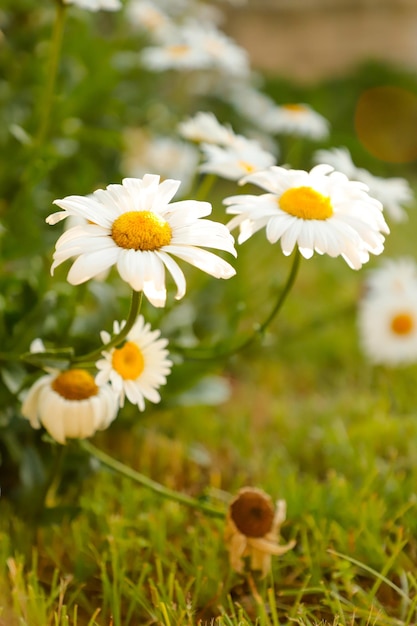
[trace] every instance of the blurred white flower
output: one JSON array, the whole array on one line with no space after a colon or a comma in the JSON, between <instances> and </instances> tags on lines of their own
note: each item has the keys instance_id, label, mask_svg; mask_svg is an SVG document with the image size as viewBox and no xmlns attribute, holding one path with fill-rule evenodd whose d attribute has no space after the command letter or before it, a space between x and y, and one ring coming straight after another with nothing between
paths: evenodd
<instances>
[{"instance_id":1,"label":"blurred white flower","mask_svg":"<svg viewBox=\"0 0 417 626\"><path fill-rule=\"evenodd\" d=\"M94 12L101 10L114 11L120 10L123 6L120 0L63 0L64 4L77 6L80 8L88 10Z\"/></svg>"},{"instance_id":2,"label":"blurred white flower","mask_svg":"<svg viewBox=\"0 0 417 626\"><path fill-rule=\"evenodd\" d=\"M402 257L395 259L383 259L380 267L370 270L367 274L365 284L366 294L377 295L382 295L390 293L392 298L396 298L400 294L406 293L417 294L417 263L412 257Z\"/></svg>"},{"instance_id":3,"label":"blurred white flower","mask_svg":"<svg viewBox=\"0 0 417 626\"><path fill-rule=\"evenodd\" d=\"M184 24L168 31L166 39L158 45L146 47L141 54L141 59L144 66L152 71L164 71L169 69L184 70L198 69L203 70L211 70L215 69L230 75L245 75L248 71L249 66L246 51L235 43L213 24L203 24L195 20L190 20Z\"/></svg>"},{"instance_id":4,"label":"blurred white flower","mask_svg":"<svg viewBox=\"0 0 417 626\"><path fill-rule=\"evenodd\" d=\"M199 161L199 154L197 149L188 143L168 136L153 136L139 128L129 128L123 134L125 150L122 156L121 168L124 175L134 178L139 178L152 171L158 171L163 179L169 178L181 181L181 196L186 195L190 189Z\"/></svg>"},{"instance_id":5,"label":"blurred white flower","mask_svg":"<svg viewBox=\"0 0 417 626\"><path fill-rule=\"evenodd\" d=\"M160 396L157 390L160 386L166 383L166 377L171 371L172 362L168 359L167 340L160 337L160 330L151 330L150 324L145 321L140 315L129 332L123 346L102 352L104 358L97 361L96 366L99 372L96 376L96 385L102 385L109 382L117 396L121 407L124 405L125 397L132 403L137 405L142 412L145 408L145 399L155 403L160 402ZM111 335L105 331L101 331L101 338L104 345L111 340ZM114 322L113 333L118 335L125 323Z\"/></svg>"},{"instance_id":6,"label":"blurred white flower","mask_svg":"<svg viewBox=\"0 0 417 626\"><path fill-rule=\"evenodd\" d=\"M166 302L165 268L169 271L177 287L176 299L182 298L186 290L185 276L172 256L176 256L215 277L227 279L235 274L234 268L222 258L198 246L224 250L236 255L233 238L223 224L200 218L210 215L212 208L209 202L186 200L170 203L180 185L180 181L168 179L160 183L160 176L147 174L141 179L125 178L121 185L113 184L102 190L95 191L91 196L70 196L53 202L64 210L51 214L47 219L48 224L54 224L72 215L84 217L88 222L65 231L57 241L51 271L71 257L77 256L68 274L68 281L75 285L81 284L114 265L123 279L136 291L142 291L154 306L163 307Z\"/></svg>"},{"instance_id":7,"label":"blurred white flower","mask_svg":"<svg viewBox=\"0 0 417 626\"><path fill-rule=\"evenodd\" d=\"M224 95L225 99L232 104L235 109L244 117L257 127L264 130L269 131L269 127L264 123L276 108L276 104L270 97L263 93L253 85L247 81L234 82L224 87Z\"/></svg>"},{"instance_id":8,"label":"blurred white flower","mask_svg":"<svg viewBox=\"0 0 417 626\"><path fill-rule=\"evenodd\" d=\"M162 40L167 36L169 29L173 27L171 19L166 13L153 2L145 0L129 0L126 6L126 15L129 24L142 30L148 35L150 35L155 41Z\"/></svg>"},{"instance_id":9,"label":"blurred white flower","mask_svg":"<svg viewBox=\"0 0 417 626\"><path fill-rule=\"evenodd\" d=\"M249 60L247 51L213 24L208 24L204 22L191 21L188 26L190 34L190 40L194 41L196 46L200 45L202 50L206 53L208 60L208 66L222 71L228 75L241 77L249 75Z\"/></svg>"},{"instance_id":10,"label":"blurred white flower","mask_svg":"<svg viewBox=\"0 0 417 626\"><path fill-rule=\"evenodd\" d=\"M178 127L180 135L186 139L199 143L204 142L208 144L227 145L232 143L236 136L231 127L220 123L212 112L198 112L193 116L179 123Z\"/></svg>"},{"instance_id":11,"label":"blurred white flower","mask_svg":"<svg viewBox=\"0 0 417 626\"><path fill-rule=\"evenodd\" d=\"M327 138L329 134L329 121L313 109L310 105L301 103L291 104L278 105L266 112L262 119L262 128L274 134L286 134L305 137L315 140L321 140Z\"/></svg>"},{"instance_id":12,"label":"blurred white flower","mask_svg":"<svg viewBox=\"0 0 417 626\"><path fill-rule=\"evenodd\" d=\"M360 341L363 351L371 363L392 366L405 365L417 362L417 288L413 293L409 290L402 291L386 289L384 293L376 293L371 292L362 298L359 305L358 322Z\"/></svg>"},{"instance_id":13,"label":"blurred white flower","mask_svg":"<svg viewBox=\"0 0 417 626\"><path fill-rule=\"evenodd\" d=\"M110 385L97 385L92 375L84 369L72 369L64 371L46 374L36 381L29 391L22 405L21 412L24 417L29 420L33 428L38 429L43 426L54 440L64 445L68 438L82 439L92 436L96 431L106 429L115 418L119 408L117 396Z\"/></svg>"},{"instance_id":14,"label":"blurred white flower","mask_svg":"<svg viewBox=\"0 0 417 626\"><path fill-rule=\"evenodd\" d=\"M195 47L188 42L184 41L178 41L173 37L171 43L164 43L158 46L150 46L143 49L140 56L143 66L151 71L162 72L170 69L179 70L187 70L200 69L206 66L207 62L205 53L200 49Z\"/></svg>"},{"instance_id":15,"label":"blurred white flower","mask_svg":"<svg viewBox=\"0 0 417 626\"><path fill-rule=\"evenodd\" d=\"M384 247L384 233L390 233L382 212L382 205L367 194L365 185L348 180L344 173L334 172L332 166L318 165L309 172L301 170L289 170L282 167L273 166L264 171L248 175L241 182L249 182L265 189L268 193L260 195L239 195L226 198L227 212L235 215L228 225L231 230L240 226L239 244L243 242L265 226L267 239L272 243L279 241L284 255L290 255L297 244L304 258L311 258L315 252L333 257L342 256L351 268L358 269L369 260L369 254L380 254Z\"/></svg>"},{"instance_id":16,"label":"blurred white flower","mask_svg":"<svg viewBox=\"0 0 417 626\"><path fill-rule=\"evenodd\" d=\"M381 202L386 210L390 218L395 222L399 222L407 220L408 216L402 205L410 205L414 200L414 193L408 181L404 178L396 177L387 178L375 176L365 169L356 167L352 160L351 155L348 149L344 147L316 151L314 155L314 161L317 163L327 163L336 169L346 174L349 178L363 182L369 187L369 193Z\"/></svg>"},{"instance_id":17,"label":"blurred white flower","mask_svg":"<svg viewBox=\"0 0 417 626\"><path fill-rule=\"evenodd\" d=\"M232 180L238 180L250 173L265 169L276 162L275 156L264 149L257 141L247 139L243 136L237 135L231 143L227 145L221 146L204 143L201 144L201 148L204 154L205 162L199 166L199 171L206 173L212 173L224 178Z\"/></svg>"}]
</instances>

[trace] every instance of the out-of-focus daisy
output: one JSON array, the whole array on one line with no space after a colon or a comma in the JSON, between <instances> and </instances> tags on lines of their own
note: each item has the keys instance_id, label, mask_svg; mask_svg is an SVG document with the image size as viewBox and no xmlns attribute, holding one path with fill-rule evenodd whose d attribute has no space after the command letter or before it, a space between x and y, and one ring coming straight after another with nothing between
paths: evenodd
<instances>
[{"instance_id":1,"label":"out-of-focus daisy","mask_svg":"<svg viewBox=\"0 0 417 626\"><path fill-rule=\"evenodd\" d=\"M103 359L96 361L96 366L99 371L96 377L97 386L109 382L119 399L120 406L124 406L125 396L132 403L137 405L142 412L145 408L145 399L155 403L160 402L160 396L157 390L160 386L166 383L166 376L170 373L172 362L168 359L167 340L160 337L160 330L151 330L150 324L146 323L143 317L139 316L137 320L127 335L127 339L122 347L114 348L108 351L103 351ZM101 331L101 338L104 344L108 343L112 337L105 331ZM118 334L125 325L114 322L113 334Z\"/></svg>"},{"instance_id":2,"label":"out-of-focus daisy","mask_svg":"<svg viewBox=\"0 0 417 626\"><path fill-rule=\"evenodd\" d=\"M189 191L196 172L199 159L199 153L195 146L183 141L167 136L153 136L137 128L129 128L123 133L125 150L122 156L121 166L123 173L129 177L140 178L148 172L158 170L162 178L167 178L181 180L181 186L180 190L183 197Z\"/></svg>"},{"instance_id":3,"label":"out-of-focus daisy","mask_svg":"<svg viewBox=\"0 0 417 626\"><path fill-rule=\"evenodd\" d=\"M64 4L73 5L77 6L80 8L88 10L94 12L101 10L114 11L120 10L122 7L120 0L63 0Z\"/></svg>"},{"instance_id":4,"label":"out-of-focus daisy","mask_svg":"<svg viewBox=\"0 0 417 626\"><path fill-rule=\"evenodd\" d=\"M164 71L168 69L185 70L197 69L204 70L217 70L230 75L245 75L248 71L248 61L246 52L212 24L204 25L195 20L189 20L188 22L169 32L166 40L158 46L149 46L142 51L141 56L143 65L153 71Z\"/></svg>"},{"instance_id":5,"label":"out-of-focus daisy","mask_svg":"<svg viewBox=\"0 0 417 626\"><path fill-rule=\"evenodd\" d=\"M250 173L262 170L272 165L276 162L275 156L266 150L255 140L250 140L238 134L230 145L221 146L203 143L201 144L201 148L204 154L205 162L199 166L199 171L206 173L212 173L224 178L232 180L238 180Z\"/></svg>"},{"instance_id":6,"label":"out-of-focus daisy","mask_svg":"<svg viewBox=\"0 0 417 626\"><path fill-rule=\"evenodd\" d=\"M171 19L160 7L156 6L154 2L150 2L146 0L130 0L126 6L126 14L129 24L142 30L156 41L161 40L166 37L172 25Z\"/></svg>"},{"instance_id":7,"label":"out-of-focus daisy","mask_svg":"<svg viewBox=\"0 0 417 626\"><path fill-rule=\"evenodd\" d=\"M184 274L172 256L176 256L217 278L229 278L235 274L234 268L222 258L198 246L224 250L236 255L233 238L223 224L200 218L210 215L212 208L209 202L186 200L170 203L180 185L180 181L168 179L160 183L160 176L147 174L141 179L125 178L120 185L116 184L110 185L104 190L97 190L90 196L70 196L53 202L64 210L51 214L47 219L48 224L54 224L72 215L81 216L89 222L68 230L57 240L51 271L71 257L77 257L68 274L68 281L75 285L82 284L115 264L122 279L136 291L142 291L154 306L163 307L166 301L165 267L172 276L177 286L176 298L181 299L185 295L186 285Z\"/></svg>"},{"instance_id":8,"label":"out-of-focus daisy","mask_svg":"<svg viewBox=\"0 0 417 626\"><path fill-rule=\"evenodd\" d=\"M212 24L208 24L204 22L191 21L188 26L190 34L190 41L194 41L196 45L200 45L202 50L206 53L208 61L208 65L229 75L242 77L249 75L249 63L247 51L240 46L228 36Z\"/></svg>"},{"instance_id":9,"label":"out-of-focus daisy","mask_svg":"<svg viewBox=\"0 0 417 626\"><path fill-rule=\"evenodd\" d=\"M244 558L249 556L249 567L253 570L260 570L263 577L271 570L271 555L281 556L295 546L295 541L291 541L285 545L279 545L279 530L286 517L286 504L284 500L277 501L275 510L271 497L262 490L250 487L243 487L229 505L226 519L225 536L225 541L229 554L231 567L241 574L244 570Z\"/></svg>"},{"instance_id":10,"label":"out-of-focus daisy","mask_svg":"<svg viewBox=\"0 0 417 626\"><path fill-rule=\"evenodd\" d=\"M175 70L195 70L207 67L207 55L200 46L196 46L194 41L183 33L179 36L176 29L167 39L159 45L150 46L143 49L140 56L143 66L152 71L157 72L161 72L172 69Z\"/></svg>"},{"instance_id":11,"label":"out-of-focus daisy","mask_svg":"<svg viewBox=\"0 0 417 626\"><path fill-rule=\"evenodd\" d=\"M343 173L335 172L329 165L318 165L309 172L301 170L290 170L274 165L267 170L248 175L240 182L249 182L259 186L269 192L260 196L250 195L240 195L226 198L227 212L235 215L228 225L231 230L240 226L239 244L261 229L266 226L266 235L271 244L280 241L284 255L290 255L297 244L304 258L311 258L315 252L333 257L342 256L351 268L358 269L369 260L369 254L381 254L384 246L384 233L390 233L382 212L382 205L375 199L370 197L362 183L349 181Z\"/></svg>"},{"instance_id":12,"label":"out-of-focus daisy","mask_svg":"<svg viewBox=\"0 0 417 626\"><path fill-rule=\"evenodd\" d=\"M329 121L307 104L301 103L290 103L274 107L267 112L262 120L262 127L276 134L286 134L305 137L315 140L321 140L327 138L329 134Z\"/></svg>"},{"instance_id":13,"label":"out-of-focus daisy","mask_svg":"<svg viewBox=\"0 0 417 626\"><path fill-rule=\"evenodd\" d=\"M258 88L247 81L241 81L237 82L232 82L228 85L225 85L223 91L223 97L234 106L237 111L254 125L259 128L269 132L269 126L265 124L276 108L276 104L272 98L262 92Z\"/></svg>"},{"instance_id":14,"label":"out-of-focus daisy","mask_svg":"<svg viewBox=\"0 0 417 626\"><path fill-rule=\"evenodd\" d=\"M365 284L366 292L375 295L382 295L390 293L394 300L398 294L406 293L417 294L417 263L412 257L403 257L395 259L384 259L380 267L372 269L368 272Z\"/></svg>"},{"instance_id":15,"label":"out-of-focus daisy","mask_svg":"<svg viewBox=\"0 0 417 626\"><path fill-rule=\"evenodd\" d=\"M399 177L386 178L375 176L365 169L357 167L353 162L351 155L348 149L344 147L316 151L314 155L314 159L316 163L327 163L336 169L346 174L349 178L363 182L369 187L369 193L380 201L383 205L391 219L395 222L405 221L408 217L402 205L408 205L412 203L414 199L414 194L410 185L406 179Z\"/></svg>"},{"instance_id":16,"label":"out-of-focus daisy","mask_svg":"<svg viewBox=\"0 0 417 626\"><path fill-rule=\"evenodd\" d=\"M359 306L358 317L358 325L361 345L364 352L372 363L392 366L405 365L417 362L417 291L413 293L400 291L392 292L388 289L385 293L375 295L371 293L362 298Z\"/></svg>"},{"instance_id":17,"label":"out-of-focus daisy","mask_svg":"<svg viewBox=\"0 0 417 626\"><path fill-rule=\"evenodd\" d=\"M38 429L43 426L54 440L62 444L66 444L66 438L81 439L92 436L96 431L106 429L115 418L119 407L117 396L110 385L97 385L92 375L84 369L70 369L65 371L49 373L38 379L30 389L23 403L21 410L22 415L29 420L33 428Z\"/></svg>"},{"instance_id":18,"label":"out-of-focus daisy","mask_svg":"<svg viewBox=\"0 0 417 626\"><path fill-rule=\"evenodd\" d=\"M220 145L227 145L232 143L236 136L231 127L220 123L212 112L198 112L193 116L179 123L178 127L180 135L186 139L198 143L202 143Z\"/></svg>"}]
</instances>

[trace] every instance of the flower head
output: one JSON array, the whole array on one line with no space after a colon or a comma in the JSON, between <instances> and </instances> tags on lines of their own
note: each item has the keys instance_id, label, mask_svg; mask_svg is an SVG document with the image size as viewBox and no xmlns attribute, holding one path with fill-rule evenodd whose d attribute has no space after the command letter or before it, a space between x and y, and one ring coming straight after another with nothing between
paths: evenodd
<instances>
[{"instance_id":1,"label":"flower head","mask_svg":"<svg viewBox=\"0 0 417 626\"><path fill-rule=\"evenodd\" d=\"M264 491L250 487L243 487L229 505L226 519L225 540L229 553L231 566L235 571L242 573L244 569L244 557L250 557L250 569L255 570L260 570L264 577L271 569L271 556L283 554L294 547L296 541L291 541L285 545L279 545L279 530L286 517L286 504L284 500L279 500L274 508L272 500Z\"/></svg>"},{"instance_id":2,"label":"flower head","mask_svg":"<svg viewBox=\"0 0 417 626\"><path fill-rule=\"evenodd\" d=\"M200 145L205 156L206 160L199 168L200 172L213 173L224 178L232 180L238 180L250 173L262 170L274 164L276 160L274 155L263 149L261 145L255 140L250 140L237 134L234 139L227 145L221 146L204 143Z\"/></svg>"},{"instance_id":3,"label":"flower head","mask_svg":"<svg viewBox=\"0 0 417 626\"><path fill-rule=\"evenodd\" d=\"M232 143L236 137L231 127L223 125L219 122L214 114L210 112L198 112L193 117L183 121L179 125L179 133L186 139L199 143L203 142L207 144L227 145Z\"/></svg>"},{"instance_id":4,"label":"flower head","mask_svg":"<svg viewBox=\"0 0 417 626\"><path fill-rule=\"evenodd\" d=\"M145 408L145 399L155 403L160 402L160 396L157 390L159 386L166 383L166 376L170 373L172 362L167 358L168 352L165 348L168 343L166 339L160 338L160 330L151 330L149 324L145 322L143 317L139 316L129 333L123 346L102 352L104 358L97 361L96 366L99 371L96 377L96 384L102 385L109 381L119 400L120 406L124 404L125 396L132 403L137 405L142 412ZM102 331L101 336L103 343L108 343L111 337L106 331ZM124 325L114 322L114 333L118 334Z\"/></svg>"},{"instance_id":5,"label":"flower head","mask_svg":"<svg viewBox=\"0 0 417 626\"><path fill-rule=\"evenodd\" d=\"M207 202L187 200L170 203L181 182L168 179L160 183L157 175L146 175L141 179L125 178L120 185L110 185L104 190L97 190L90 196L70 196L53 202L64 210L47 217L48 224L54 224L71 215L87 218L88 223L67 230L57 241L51 272L62 263L72 257L77 256L68 274L68 281L75 285L85 282L115 264L122 279L137 291L142 291L153 305L159 307L164 306L166 301L165 268L169 271L177 286L176 299L184 297L186 286L184 274L172 256L176 256L217 278L229 278L236 273L231 265L216 255L198 246L202 246L227 251L236 256L233 239L225 225L201 218L211 214L211 205Z\"/></svg>"},{"instance_id":6,"label":"flower head","mask_svg":"<svg viewBox=\"0 0 417 626\"><path fill-rule=\"evenodd\" d=\"M271 244L280 240L283 253L289 256L297 244L304 258L311 258L315 252L333 257L342 256L351 268L358 269L369 260L369 254L380 254L383 250L384 236L389 230L383 216L381 203L368 195L366 186L362 183L349 181L345 175L334 171L331 166L318 165L309 172L301 170L289 170L282 167L273 166L266 170L248 175L240 182L252 182L269 192L261 195L240 195L226 198L227 212L236 215L228 224L230 229L240 226L239 243L243 242L260 229L266 226L266 235Z\"/></svg>"},{"instance_id":7,"label":"flower head","mask_svg":"<svg viewBox=\"0 0 417 626\"><path fill-rule=\"evenodd\" d=\"M364 353L372 363L391 366L405 365L417 362L417 289L414 293L406 292L396 292L394 298L392 293L388 290L384 294L375 294L371 292L360 301L358 316L358 321L360 340Z\"/></svg>"},{"instance_id":8,"label":"flower head","mask_svg":"<svg viewBox=\"0 0 417 626\"><path fill-rule=\"evenodd\" d=\"M116 416L118 411L117 396L109 385L97 385L92 375L84 369L70 369L65 371L49 373L37 380L28 392L21 409L22 415L29 420L33 428L37 429L43 426L54 440L64 445L67 438L77 438L81 439L92 436L96 431L106 429Z\"/></svg>"},{"instance_id":9,"label":"flower head","mask_svg":"<svg viewBox=\"0 0 417 626\"><path fill-rule=\"evenodd\" d=\"M398 177L386 178L375 176L365 169L358 167L353 163L349 149L342 147L325 150L317 150L314 156L316 162L321 163L327 163L350 178L364 183L368 186L370 195L374 197L380 201L390 218L395 222L401 222L406 220L408 216L404 209L404 205L411 204L414 198L414 194L410 185L406 179Z\"/></svg>"},{"instance_id":10,"label":"flower head","mask_svg":"<svg viewBox=\"0 0 417 626\"><path fill-rule=\"evenodd\" d=\"M213 23L199 19L190 19L181 24L168 30L164 39L159 45L149 46L142 51L141 58L143 64L152 71L162 71L170 69L179 70L214 70L223 74L237 76L246 76L249 71L248 57L247 52L221 31Z\"/></svg>"},{"instance_id":11,"label":"flower head","mask_svg":"<svg viewBox=\"0 0 417 626\"><path fill-rule=\"evenodd\" d=\"M129 128L124 133L124 142L125 150L122 156L122 170L129 177L140 178L148 172L158 168L162 178L173 178L181 180L181 193L183 197L189 190L198 165L199 155L196 147L186 142L167 136L154 136L138 128Z\"/></svg>"},{"instance_id":12,"label":"flower head","mask_svg":"<svg viewBox=\"0 0 417 626\"><path fill-rule=\"evenodd\" d=\"M320 140L326 138L329 133L329 122L320 114L307 104L301 103L291 103L277 106L267 112L262 122L262 127L273 133L281 134L288 134L298 136L307 137L314 140Z\"/></svg>"},{"instance_id":13,"label":"flower head","mask_svg":"<svg viewBox=\"0 0 417 626\"><path fill-rule=\"evenodd\" d=\"M412 257L402 257L394 259L384 259L380 266L369 271L365 280L366 294L377 295L390 295L394 299L403 293L417 294L417 263Z\"/></svg>"}]
</instances>

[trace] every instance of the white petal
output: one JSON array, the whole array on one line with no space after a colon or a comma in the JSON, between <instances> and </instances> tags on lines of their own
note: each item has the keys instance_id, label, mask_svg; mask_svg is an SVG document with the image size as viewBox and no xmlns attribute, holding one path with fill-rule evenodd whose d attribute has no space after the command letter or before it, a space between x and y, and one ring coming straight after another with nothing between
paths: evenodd
<instances>
[{"instance_id":1,"label":"white petal","mask_svg":"<svg viewBox=\"0 0 417 626\"><path fill-rule=\"evenodd\" d=\"M78 257L74 262L68 274L67 280L74 285L78 285L94 277L103 271L115 264L119 255L119 249L115 248L110 248L105 251L99 250L90 254L84 254Z\"/></svg>"},{"instance_id":2,"label":"white petal","mask_svg":"<svg viewBox=\"0 0 417 626\"><path fill-rule=\"evenodd\" d=\"M181 299L185 295L186 289L186 282L184 274L174 259L162 250L155 253L161 258L161 259L164 264L174 280L177 287L176 299Z\"/></svg>"}]
</instances>

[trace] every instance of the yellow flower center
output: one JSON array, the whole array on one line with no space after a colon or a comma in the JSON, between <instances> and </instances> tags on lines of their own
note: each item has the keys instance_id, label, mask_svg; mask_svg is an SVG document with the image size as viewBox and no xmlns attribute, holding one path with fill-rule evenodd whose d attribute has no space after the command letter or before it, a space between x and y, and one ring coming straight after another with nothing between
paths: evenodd
<instances>
[{"instance_id":1,"label":"yellow flower center","mask_svg":"<svg viewBox=\"0 0 417 626\"><path fill-rule=\"evenodd\" d=\"M245 161L239 161L238 164L245 172L250 173L254 172L256 170L255 166Z\"/></svg>"},{"instance_id":2,"label":"yellow flower center","mask_svg":"<svg viewBox=\"0 0 417 626\"><path fill-rule=\"evenodd\" d=\"M53 381L51 386L54 391L67 400L84 400L98 394L98 388L94 380L93 376L83 369L72 369L60 373Z\"/></svg>"},{"instance_id":3,"label":"yellow flower center","mask_svg":"<svg viewBox=\"0 0 417 626\"><path fill-rule=\"evenodd\" d=\"M274 510L270 498L259 490L249 488L246 490L242 490L240 493L230 505L230 515L238 530L244 535L248 537L263 537L271 530L274 516Z\"/></svg>"},{"instance_id":4,"label":"yellow flower center","mask_svg":"<svg viewBox=\"0 0 417 626\"><path fill-rule=\"evenodd\" d=\"M399 313L392 318L391 323L391 329L395 334L400 335L407 335L411 333L413 329L414 325L414 321L411 315L407 313Z\"/></svg>"},{"instance_id":5,"label":"yellow flower center","mask_svg":"<svg viewBox=\"0 0 417 626\"><path fill-rule=\"evenodd\" d=\"M278 201L281 209L287 213L298 218L308 220L325 220L332 216L333 212L332 206L329 197L323 195L310 187L304 186L287 189L280 197Z\"/></svg>"},{"instance_id":6,"label":"yellow flower center","mask_svg":"<svg viewBox=\"0 0 417 626\"><path fill-rule=\"evenodd\" d=\"M146 251L158 249L170 243L172 235L169 223L152 211L129 211L119 216L113 223L111 235L116 244L122 248Z\"/></svg>"},{"instance_id":7,"label":"yellow flower center","mask_svg":"<svg viewBox=\"0 0 417 626\"><path fill-rule=\"evenodd\" d=\"M174 45L170 45L168 49L170 53L173 57L179 57L184 56L189 52L190 48L187 44L178 44Z\"/></svg>"},{"instance_id":8,"label":"yellow flower center","mask_svg":"<svg viewBox=\"0 0 417 626\"><path fill-rule=\"evenodd\" d=\"M306 107L304 105L295 103L288 103L288 104L281 105L283 109L296 113L302 113L306 111Z\"/></svg>"},{"instance_id":9,"label":"yellow flower center","mask_svg":"<svg viewBox=\"0 0 417 626\"><path fill-rule=\"evenodd\" d=\"M115 349L112 356L112 368L125 380L133 380L137 379L144 369L145 364L143 355L141 351L135 343L127 341L122 348Z\"/></svg>"}]
</instances>

